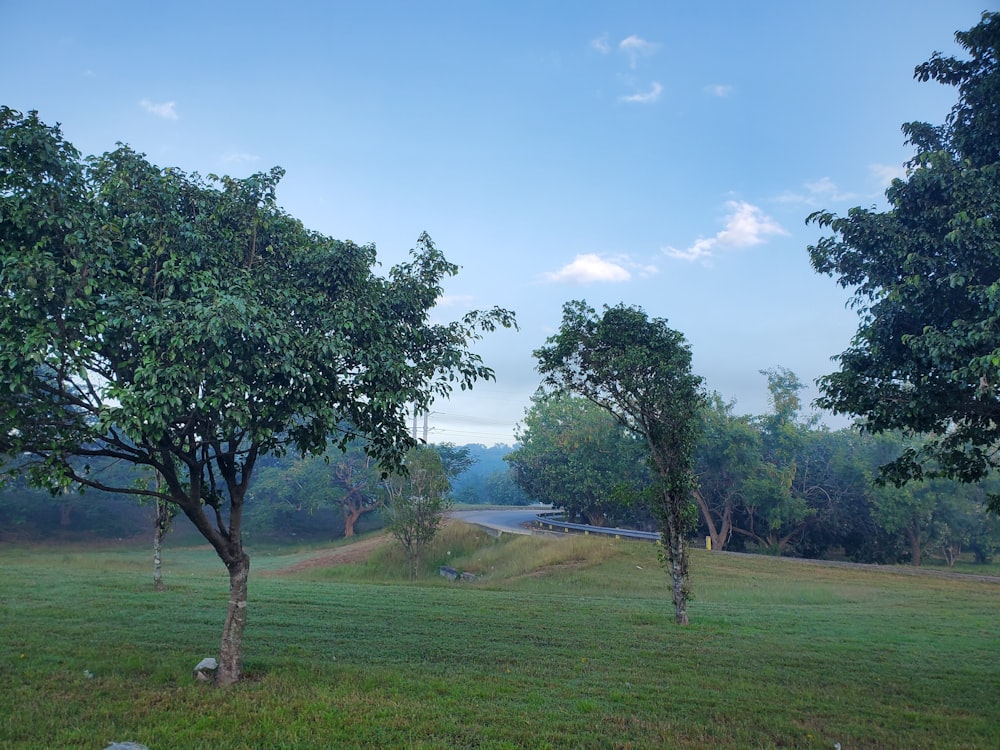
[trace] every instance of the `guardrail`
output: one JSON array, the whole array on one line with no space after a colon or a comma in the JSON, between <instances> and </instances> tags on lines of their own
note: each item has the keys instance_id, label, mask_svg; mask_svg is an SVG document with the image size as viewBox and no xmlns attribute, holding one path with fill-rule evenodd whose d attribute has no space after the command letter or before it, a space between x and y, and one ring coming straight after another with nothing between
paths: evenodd
<instances>
[{"instance_id":1,"label":"guardrail","mask_svg":"<svg viewBox=\"0 0 1000 750\"><path fill-rule=\"evenodd\" d=\"M588 535L600 535L609 536L619 539L632 539L659 542L661 535L657 532L646 532L627 529L599 527L556 520L555 516L563 516L562 511L548 511L537 514L533 522L534 527L553 532L560 528L563 533L574 533Z\"/></svg>"}]
</instances>

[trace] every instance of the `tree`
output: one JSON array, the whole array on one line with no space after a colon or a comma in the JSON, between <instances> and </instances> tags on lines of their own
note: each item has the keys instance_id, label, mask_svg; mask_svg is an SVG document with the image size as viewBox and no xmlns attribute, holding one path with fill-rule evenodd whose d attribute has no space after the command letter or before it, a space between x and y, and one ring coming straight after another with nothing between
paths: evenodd
<instances>
[{"instance_id":1,"label":"tree","mask_svg":"<svg viewBox=\"0 0 1000 750\"><path fill-rule=\"evenodd\" d=\"M529 496L561 508L571 519L597 526L626 522L626 510L648 482L648 470L644 468L645 447L606 410L587 399L573 394L539 392L534 396L517 435L518 446L505 457L513 473L514 481Z\"/></svg>"},{"instance_id":2,"label":"tree","mask_svg":"<svg viewBox=\"0 0 1000 750\"><path fill-rule=\"evenodd\" d=\"M440 453L431 447L418 447L410 450L405 465L405 474L395 475L386 484L391 499L387 508L388 524L390 531L403 548L407 558L410 581L415 579L423 552L442 525L445 513L450 505L448 497L450 485L446 468Z\"/></svg>"},{"instance_id":3,"label":"tree","mask_svg":"<svg viewBox=\"0 0 1000 750\"><path fill-rule=\"evenodd\" d=\"M693 455L696 446L699 412L703 404L702 379L691 372L691 352L682 334L668 327L665 319L649 318L641 309L623 304L605 308L600 316L582 300L564 304L561 328L535 354L546 384L556 389L577 393L605 409L646 444L654 485L651 495L653 511L661 525L662 539L669 565L675 617L678 624L688 624L687 601L689 597L687 533L697 515L691 500L694 488Z\"/></svg>"},{"instance_id":4,"label":"tree","mask_svg":"<svg viewBox=\"0 0 1000 750\"><path fill-rule=\"evenodd\" d=\"M807 520L812 513L807 496L810 488L800 465L808 440L809 424L799 421L801 402L799 395L803 385L796 375L786 368L778 367L759 372L767 378L772 411L756 420L760 438L761 460L744 486L743 500L744 518L734 529L771 554L783 554L804 531Z\"/></svg>"},{"instance_id":5,"label":"tree","mask_svg":"<svg viewBox=\"0 0 1000 750\"><path fill-rule=\"evenodd\" d=\"M457 446L452 443L439 443L431 446L438 454L441 460L443 469L450 482L460 475L469 470L477 460L471 454L470 448L466 446Z\"/></svg>"},{"instance_id":6,"label":"tree","mask_svg":"<svg viewBox=\"0 0 1000 750\"><path fill-rule=\"evenodd\" d=\"M713 550L723 551L729 543L733 533L736 514L743 505L750 481L761 469L761 436L749 417L738 417L733 414L733 403L724 401L718 393L711 393L701 413L700 439L695 455L695 468L698 484L694 496L711 539Z\"/></svg>"},{"instance_id":7,"label":"tree","mask_svg":"<svg viewBox=\"0 0 1000 750\"><path fill-rule=\"evenodd\" d=\"M242 536L246 494L259 458L268 454L322 452L331 441L343 448L358 438L383 465L396 467L413 443L405 419L410 404L426 409L435 397L446 397L456 383L463 389L494 374L467 346L485 331L514 324L512 313L499 309L472 313L448 325L427 322L444 278L457 272L424 234L407 262L390 269L387 279L374 275L375 248L338 241L309 230L276 206L275 190L283 171L278 168L243 179L195 176L154 166L126 146L85 162L55 127L5 107L0 110L0 367L0 453L30 459L16 464L36 482L56 489L73 484L131 494L135 488L112 486L87 469L91 458L116 459L159 471L164 487L143 489L137 494L164 498L185 514L214 549L229 571L230 593L220 652L219 683L241 680L249 563Z\"/></svg>"},{"instance_id":8,"label":"tree","mask_svg":"<svg viewBox=\"0 0 1000 750\"><path fill-rule=\"evenodd\" d=\"M343 521L343 536L351 537L355 536L355 526L362 517L379 509L384 505L386 495L383 487L381 470L373 458L366 453L362 445L354 444L343 450L335 448L329 449L321 456L306 455L298 458L289 465L269 467L262 470L253 490L253 497L270 506L270 513L265 509L257 509L265 515L280 515L280 509L292 509L313 515L322 509L336 509Z\"/></svg>"},{"instance_id":9,"label":"tree","mask_svg":"<svg viewBox=\"0 0 1000 750\"><path fill-rule=\"evenodd\" d=\"M819 379L821 407L861 417L862 428L877 433L894 430L923 432L928 438L881 469L881 480L899 484L928 477L949 477L972 483L990 475L1000 460L1000 218L1000 13L984 13L979 24L955 37L971 57L962 60L937 53L915 69L915 77L957 87L959 96L943 126L916 122L903 125L904 135L916 150L905 179L895 179L886 193L889 210L852 208L844 218L822 210L806 220L833 232L808 249L815 271L835 277L842 286L853 290L853 304L862 318L850 347L838 357L839 371ZM992 510L1000 510L1000 497L992 497Z\"/></svg>"}]
</instances>

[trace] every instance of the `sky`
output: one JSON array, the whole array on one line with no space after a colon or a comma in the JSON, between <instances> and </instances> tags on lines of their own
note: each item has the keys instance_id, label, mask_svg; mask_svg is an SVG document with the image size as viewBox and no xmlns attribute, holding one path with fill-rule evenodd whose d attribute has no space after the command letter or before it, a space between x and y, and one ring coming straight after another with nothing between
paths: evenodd
<instances>
[{"instance_id":1,"label":"sky","mask_svg":"<svg viewBox=\"0 0 1000 750\"><path fill-rule=\"evenodd\" d=\"M807 248L824 234L804 219L819 208L844 214L851 206L885 207L884 190L912 154L899 129L909 121L942 122L955 101L955 89L913 80L913 69L936 51L960 56L953 33L973 27L996 0L681 0L593 2L582 0L284 2L0 0L0 104L39 114L85 154L100 154L126 142L159 166L242 177L280 165L287 173L277 190L279 204L313 231L377 247L382 273L405 258L424 230L461 272L448 281L433 318L444 323L472 310L501 306L516 311L520 330L495 332L473 345L497 378L434 404L428 423L432 442L511 444L540 379L532 353L559 329L564 302L582 299L596 309L622 302L639 307L684 334L693 352L693 369L741 415L768 412L766 368L787 367L804 383L806 404L818 395L813 381L837 368L831 358L847 348L859 322L848 291L811 269ZM844 427L846 419L825 415L827 425Z\"/></svg>"}]
</instances>

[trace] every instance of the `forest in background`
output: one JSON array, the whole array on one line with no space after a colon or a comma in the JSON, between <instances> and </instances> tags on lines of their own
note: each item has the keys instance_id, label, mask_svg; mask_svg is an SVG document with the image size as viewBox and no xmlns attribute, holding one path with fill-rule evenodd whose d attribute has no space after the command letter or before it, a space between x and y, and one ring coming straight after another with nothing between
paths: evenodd
<instances>
[{"instance_id":1,"label":"forest in background","mask_svg":"<svg viewBox=\"0 0 1000 750\"><path fill-rule=\"evenodd\" d=\"M913 443L898 432L873 436L851 428L833 430L822 425L815 414L803 414L799 394L803 386L792 372L777 367L766 372L772 409L764 415L740 415L719 394L710 394L702 414L701 436L696 454L697 485L692 502L692 544L702 547L709 538L714 549L864 562L921 564L929 555L950 565L961 559L987 564L1000 548L1000 521L985 509L989 495L1000 490L995 479L970 485L937 478L897 487L875 483L879 467ZM585 399L539 392L519 428L516 445L435 445L452 475L451 501L459 504L516 505L544 502L563 508L571 520L597 525L657 529L644 494L651 488L644 449L605 413ZM248 539L260 541L326 541L383 527L386 498L378 466L355 446L344 452L334 449L319 457L267 457L250 491L246 524ZM10 541L59 537L69 539L135 537L153 533L154 508L130 496L92 490L54 495L16 480L0 490L0 538ZM105 475L133 471L121 464L94 465L92 471ZM183 515L175 520L175 533L187 533L189 524Z\"/></svg>"}]
</instances>

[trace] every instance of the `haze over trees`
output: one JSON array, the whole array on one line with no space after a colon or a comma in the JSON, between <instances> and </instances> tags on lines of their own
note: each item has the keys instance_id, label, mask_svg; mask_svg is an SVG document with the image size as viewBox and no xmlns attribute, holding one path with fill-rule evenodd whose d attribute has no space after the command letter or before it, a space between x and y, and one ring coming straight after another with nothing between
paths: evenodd
<instances>
[{"instance_id":1,"label":"haze over trees","mask_svg":"<svg viewBox=\"0 0 1000 750\"><path fill-rule=\"evenodd\" d=\"M915 69L915 78L956 87L959 98L942 126L915 121L902 126L907 142L916 148L904 179L895 179L886 194L890 205L886 211L856 207L843 217L824 210L810 215L809 221L833 233L809 248L812 266L852 291L861 322L849 348L838 357L839 370L820 379L820 406L842 414L858 415L864 430L875 433L899 430L919 432L926 437L881 468L881 480L897 483L943 476L973 483L989 476L1000 464L1000 186L1000 13L984 13L978 26L954 36L969 57L962 59L936 54ZM1000 497L993 497L992 509L1000 512Z\"/></svg>"},{"instance_id":2,"label":"haze over trees","mask_svg":"<svg viewBox=\"0 0 1000 750\"><path fill-rule=\"evenodd\" d=\"M303 512L310 518L324 511L336 511L340 518L336 536L354 537L356 524L364 517L377 511L384 505L386 494L382 484L382 470L374 458L366 453L363 445L355 443L342 450L335 447L327 449L322 455L295 456L291 461L284 460L262 468L251 492L254 505L250 512L254 527L267 530L285 525L291 521L289 517Z\"/></svg>"},{"instance_id":3,"label":"haze over trees","mask_svg":"<svg viewBox=\"0 0 1000 750\"><path fill-rule=\"evenodd\" d=\"M468 346L486 331L513 324L513 313L497 308L436 326L427 317L442 291L441 282L458 271L423 234L409 261L392 268L385 278L374 275L375 248L336 240L311 231L277 207L275 191L283 172L278 168L243 179L198 176L156 167L127 147L87 160L35 114L0 108L0 374L0 453L18 458L6 467L56 491L76 485L161 499L176 505L212 546L229 571L230 593L220 652L219 682L226 684L241 680L249 561L243 542L244 502L259 459L269 454L323 452L331 442L343 448L356 439L385 467L397 468L414 442L405 423L410 407L427 409L435 397L446 397L455 385L466 388L494 374ZM162 478L161 487L120 486L91 471L92 460L112 459L156 470Z\"/></svg>"}]
</instances>

